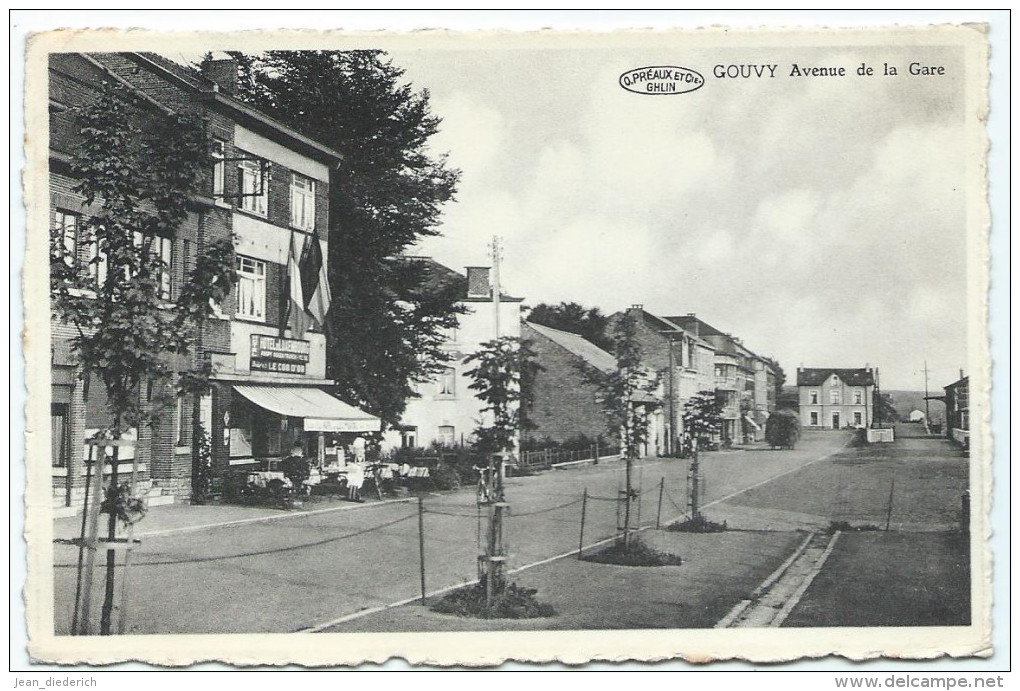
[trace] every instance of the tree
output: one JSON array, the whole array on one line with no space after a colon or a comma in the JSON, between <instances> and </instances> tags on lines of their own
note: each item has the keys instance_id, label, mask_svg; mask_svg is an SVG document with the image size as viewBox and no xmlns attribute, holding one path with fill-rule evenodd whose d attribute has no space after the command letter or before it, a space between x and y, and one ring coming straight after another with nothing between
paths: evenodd
<instances>
[{"instance_id":1,"label":"tree","mask_svg":"<svg viewBox=\"0 0 1020 691\"><path fill-rule=\"evenodd\" d=\"M684 406L683 421L685 431L700 445L706 445L712 442L713 437L721 432L723 403L715 391L704 390L697 393L690 398Z\"/></svg>"},{"instance_id":2,"label":"tree","mask_svg":"<svg viewBox=\"0 0 1020 691\"><path fill-rule=\"evenodd\" d=\"M770 415L765 424L765 439L770 446L784 448L793 449L800 435L801 427L799 415L795 411L785 410L777 410Z\"/></svg>"},{"instance_id":3,"label":"tree","mask_svg":"<svg viewBox=\"0 0 1020 691\"><path fill-rule=\"evenodd\" d=\"M235 281L233 247L229 240L208 246L172 303L167 291L170 268L157 250L159 238L173 238L189 212L188 205L199 190L203 172L210 162L211 142L198 118L174 113L138 113L138 102L129 90L104 82L94 102L77 109L82 137L70 166L78 182L74 190L83 195L90 214L80 222L73 243L61 227L51 231L50 280L52 311L58 321L74 326L77 335L71 342L86 389L94 377L104 385L113 426L103 436L118 441L126 429L150 423L156 414L175 397L163 393L176 375L171 356L189 353L210 310L210 302L223 295ZM109 514L108 539L115 539L118 516L124 520L138 504L129 487L118 482L118 444L113 444L111 477L102 508ZM106 590L101 619L101 634L111 634L115 563L113 550L107 552ZM176 386L192 390L201 384L207 372L198 368L181 376ZM91 246L90 259L85 262L78 249Z\"/></svg>"},{"instance_id":4,"label":"tree","mask_svg":"<svg viewBox=\"0 0 1020 691\"><path fill-rule=\"evenodd\" d=\"M597 307L586 308L576 302L562 302L557 305L540 303L529 311L527 319L538 324L580 335L603 350L612 351L614 343L609 333L609 318Z\"/></svg>"},{"instance_id":5,"label":"tree","mask_svg":"<svg viewBox=\"0 0 1020 691\"><path fill-rule=\"evenodd\" d=\"M482 344L481 349L465 358L466 363L477 363L467 374L473 380L469 387L484 404L483 414L488 413L488 424L482 424L475 430L476 448L487 453L490 459L486 495L491 510L484 559L483 582L485 586L487 606L491 605L492 597L501 593L507 588L503 526L504 512L507 508L503 482L505 460L516 445L520 429L520 413L522 402L522 374L535 368L534 353L526 343L515 337L501 337Z\"/></svg>"},{"instance_id":6,"label":"tree","mask_svg":"<svg viewBox=\"0 0 1020 691\"><path fill-rule=\"evenodd\" d=\"M621 452L625 460L625 475L626 483L624 515L624 550L629 549L631 544L630 518L632 503L637 494L632 487L632 472L634 459L639 457L642 448L648 438L649 421L644 399L651 395L659 385L657 379L649 376L642 364L641 348L636 337L637 329L635 316L627 313L613 323L612 334L616 365L614 371L604 372L590 366L581 366L587 382L596 387L603 404L608 426L612 434L619 435L621 442Z\"/></svg>"},{"instance_id":7,"label":"tree","mask_svg":"<svg viewBox=\"0 0 1020 691\"><path fill-rule=\"evenodd\" d=\"M701 496L700 447L709 444L714 436L719 433L722 425L722 414L724 402L721 392L704 390L697 393L688 400L684 407L683 418L684 430L690 435L693 447L693 453L691 469L691 481L689 486L692 520L701 521L700 506Z\"/></svg>"},{"instance_id":8,"label":"tree","mask_svg":"<svg viewBox=\"0 0 1020 691\"><path fill-rule=\"evenodd\" d=\"M447 357L440 347L445 330L456 326L457 295L449 286L436 290L423 263L395 259L422 238L437 235L441 205L453 199L460 172L447 166L446 155L434 156L427 150L428 141L439 129L440 119L430 113L428 90L416 91L402 80L404 73L379 50L345 51L272 51L257 55L231 54L239 65L238 96L291 127L343 154L343 161L331 174L328 273L333 302L327 321L329 376L338 382L338 395L381 417L388 426L397 424L416 383L426 382L440 370Z\"/></svg>"}]
</instances>

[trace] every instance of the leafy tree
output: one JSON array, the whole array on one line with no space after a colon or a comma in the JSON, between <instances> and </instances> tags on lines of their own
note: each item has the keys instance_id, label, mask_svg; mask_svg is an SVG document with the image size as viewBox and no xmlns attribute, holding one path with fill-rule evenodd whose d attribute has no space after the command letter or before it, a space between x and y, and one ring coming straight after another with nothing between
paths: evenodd
<instances>
[{"instance_id":1,"label":"leafy tree","mask_svg":"<svg viewBox=\"0 0 1020 691\"><path fill-rule=\"evenodd\" d=\"M188 205L198 190L210 158L211 144L200 121L190 115L146 113L144 118L135 117L136 102L129 91L105 82L94 102L77 109L82 137L70 166L78 182L74 190L84 196L89 213L79 224L74 252L68 245L62 228L51 231L50 276L52 311L58 321L74 326L77 334L71 342L86 387L96 378L105 386L113 426L104 435L116 441L129 428L149 423L174 397L163 393L175 376L171 356L189 353L211 308L210 302L229 290L235 279L233 247L229 240L207 247L173 303L166 291L169 268L152 245L159 237L173 237L189 213ZM125 519L138 503L128 495L129 487L118 482L117 448L115 444L111 477L103 507L109 515L109 539L115 538L117 517ZM107 556L106 589L100 632L110 634L115 564L112 550ZM201 384L205 373L200 370L183 375L177 385L192 391ZM76 250L78 246L95 248L87 263Z\"/></svg>"},{"instance_id":2,"label":"leafy tree","mask_svg":"<svg viewBox=\"0 0 1020 691\"><path fill-rule=\"evenodd\" d=\"M873 421L877 424L897 422L900 419L897 411L891 394L881 393L876 389L873 394Z\"/></svg>"},{"instance_id":3,"label":"leafy tree","mask_svg":"<svg viewBox=\"0 0 1020 691\"><path fill-rule=\"evenodd\" d=\"M532 308L528 314L527 319L538 324L580 335L604 350L612 352L614 346L614 342L609 330L609 318L597 307L586 308L576 302L562 302L557 305L541 303Z\"/></svg>"},{"instance_id":4,"label":"leafy tree","mask_svg":"<svg viewBox=\"0 0 1020 691\"><path fill-rule=\"evenodd\" d=\"M765 424L765 439L769 446L793 449L800 435L801 427L799 415L795 411L785 410L777 410L770 415Z\"/></svg>"},{"instance_id":5,"label":"leafy tree","mask_svg":"<svg viewBox=\"0 0 1020 691\"><path fill-rule=\"evenodd\" d=\"M691 397L684 406L683 421L685 431L701 445L707 445L715 435L719 434L722 426L723 401L715 391L700 391Z\"/></svg>"},{"instance_id":6,"label":"leafy tree","mask_svg":"<svg viewBox=\"0 0 1020 691\"><path fill-rule=\"evenodd\" d=\"M491 606L493 596L503 593L507 589L503 525L504 511L506 507L503 482L505 458L516 445L520 429L520 412L522 401L521 374L534 368L534 353L526 343L515 337L501 337L482 344L481 349L465 358L465 362L477 364L467 373L473 380L469 387L485 405L481 411L489 414L489 424L481 424L476 430L476 448L488 453L495 462L489 466L487 496L492 506L487 534L484 568L481 581L485 589L487 606Z\"/></svg>"},{"instance_id":7,"label":"leafy tree","mask_svg":"<svg viewBox=\"0 0 1020 691\"><path fill-rule=\"evenodd\" d=\"M466 374L473 379L469 387L485 405L482 409L483 413L489 413L491 420L490 424L481 424L475 431L477 449L491 453L510 451L516 444L521 428L522 408L528 407L532 401L527 399L531 387L522 387L522 380L533 376L539 366L534 361L535 354L527 342L514 337L505 336L482 344L481 349L465 358L465 363L478 363Z\"/></svg>"},{"instance_id":8,"label":"leafy tree","mask_svg":"<svg viewBox=\"0 0 1020 691\"><path fill-rule=\"evenodd\" d=\"M328 272L333 301L327 323L329 337L328 372L338 383L338 395L381 417L389 425L397 424L416 383L427 381L441 369L447 357L440 347L444 331L456 325L456 293L450 286L440 289L430 283L427 269L420 263L393 259L424 238L438 234L441 205L453 199L460 172L447 166L447 157L428 152L428 140L439 130L440 120L430 112L429 94L403 82L404 73L379 50L344 51L271 51L257 55L231 54L239 64L238 96L310 137L341 152L344 160L331 174Z\"/></svg>"},{"instance_id":9,"label":"leafy tree","mask_svg":"<svg viewBox=\"0 0 1020 691\"><path fill-rule=\"evenodd\" d=\"M649 376L642 364L641 348L636 336L637 326L635 317L630 314L625 314L615 321L612 328L613 350L616 360L616 369L607 373L590 366L583 366L584 378L598 390L611 433L620 435L621 452L625 460L626 494L624 530L624 550L631 547L631 531L630 524L631 506L636 494L632 487L632 472L634 459L639 457L641 449L648 438L649 419L645 405L638 402L654 392L658 385L657 379Z\"/></svg>"}]
</instances>

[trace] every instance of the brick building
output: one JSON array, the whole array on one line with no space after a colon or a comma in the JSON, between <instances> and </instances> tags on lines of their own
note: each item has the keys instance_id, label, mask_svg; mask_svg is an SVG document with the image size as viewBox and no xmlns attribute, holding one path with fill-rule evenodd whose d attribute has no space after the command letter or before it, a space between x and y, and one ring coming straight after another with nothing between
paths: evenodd
<instances>
[{"instance_id":1,"label":"brick building","mask_svg":"<svg viewBox=\"0 0 1020 691\"><path fill-rule=\"evenodd\" d=\"M521 336L536 354L536 363L542 368L534 376L533 401L527 416L536 427L523 432L524 438L542 441L548 439L561 443L582 435L590 439L615 434L615 430L608 430L606 417L598 389L585 375L586 367L609 373L616 369L615 357L578 335L526 321L521 325Z\"/></svg>"},{"instance_id":2,"label":"brick building","mask_svg":"<svg viewBox=\"0 0 1020 691\"><path fill-rule=\"evenodd\" d=\"M332 382L325 378L326 340L321 326L301 309L291 309L287 320L283 315L291 289L286 266L319 244L322 260L318 276L307 276L320 298L324 287L330 170L340 161L340 155L242 103L233 96L237 70L230 60L207 62L201 72L151 54L131 53L54 54L50 61L50 217L78 262L96 258L96 248L77 241L76 228L90 210L76 192L70 164L81 135L74 109L95 99L104 81L120 86L138 122L172 112L200 115L214 145L202 185L203 192L192 199L188 217L173 237L160 238L156 245L167 268L166 299L172 303L200 254L213 242L233 237L239 282L205 325L192 352L173 363L178 371L212 363L214 387L206 397L178 397L173 409L158 409L151 425L127 432L135 446L122 449L122 460L138 459L141 484L149 489L149 504L188 498L199 461L198 429L209 434L213 476L220 476L229 469L264 467L273 459L289 454L292 442L302 441L308 454L322 458L327 443L323 432L352 432L378 429L378 420L342 403L324 391ZM111 423L101 382L83 383L70 343L75 333L69 326L53 322L52 371L53 488L55 505L73 507L82 503L85 439ZM93 270L101 273L103 264L92 262Z\"/></svg>"},{"instance_id":3,"label":"brick building","mask_svg":"<svg viewBox=\"0 0 1020 691\"><path fill-rule=\"evenodd\" d=\"M949 439L959 444L965 449L969 449L969 431L970 425L969 404L970 400L969 393L969 377L963 375L963 370L960 371L961 379L943 388L945 392L944 400L946 407L946 432Z\"/></svg>"},{"instance_id":4,"label":"brick building","mask_svg":"<svg viewBox=\"0 0 1020 691\"><path fill-rule=\"evenodd\" d=\"M666 317L669 321L680 326L710 344L714 353L714 387L718 396L723 402L723 419L722 438L736 442L752 442L762 437L765 422L777 404L776 374L769 362L749 349L740 338L717 329L692 313L682 316Z\"/></svg>"}]
</instances>

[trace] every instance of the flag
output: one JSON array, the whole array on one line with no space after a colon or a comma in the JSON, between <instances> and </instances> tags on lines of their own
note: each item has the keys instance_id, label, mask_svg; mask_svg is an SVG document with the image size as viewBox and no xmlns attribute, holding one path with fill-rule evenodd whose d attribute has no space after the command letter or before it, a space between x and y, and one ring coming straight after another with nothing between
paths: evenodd
<instances>
[{"instance_id":1,"label":"flag","mask_svg":"<svg viewBox=\"0 0 1020 691\"><path fill-rule=\"evenodd\" d=\"M304 306L307 312L315 321L321 329L325 330L325 318L330 306L331 297L323 248L316 229L314 236L306 242L301 258L300 268L302 280L302 294L304 298Z\"/></svg>"},{"instance_id":2,"label":"flag","mask_svg":"<svg viewBox=\"0 0 1020 691\"><path fill-rule=\"evenodd\" d=\"M286 317L280 324L291 327L291 338L302 339L308 325L308 318L305 308L305 301L303 295L303 284L300 264L298 258L301 253L299 248L302 243L302 237L292 231L287 267L288 283L289 287L286 313Z\"/></svg>"}]
</instances>

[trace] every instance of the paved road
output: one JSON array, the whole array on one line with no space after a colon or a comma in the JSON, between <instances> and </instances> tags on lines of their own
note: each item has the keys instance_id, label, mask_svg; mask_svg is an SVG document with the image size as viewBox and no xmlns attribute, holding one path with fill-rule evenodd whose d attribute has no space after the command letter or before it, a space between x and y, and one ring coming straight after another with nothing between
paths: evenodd
<instances>
[{"instance_id":1,"label":"paved road","mask_svg":"<svg viewBox=\"0 0 1020 691\"><path fill-rule=\"evenodd\" d=\"M242 524L175 534L148 536L135 552L130 581L129 633L291 632L317 626L358 611L413 597L419 593L417 503L411 502L373 505L354 511L307 512L280 520ZM624 480L621 463L604 463L599 466L549 472L533 477L509 479L507 493L512 509L508 532L513 569L571 552L578 547L582 490L586 488L591 496L586 517L585 544L614 534L617 523L615 497ZM431 591L474 579L480 526L472 490L426 496L424 516L427 588ZM809 432L794 451L735 451L704 454L705 502L709 505L792 472L833 453L848 441L848 434ZM663 521L679 516L686 485L687 462L668 459L647 459L637 463L635 483L643 488L640 519L644 525L655 524L659 481L664 479ZM55 544L55 625L57 633L67 633L73 605L76 548Z\"/></svg>"}]
</instances>

